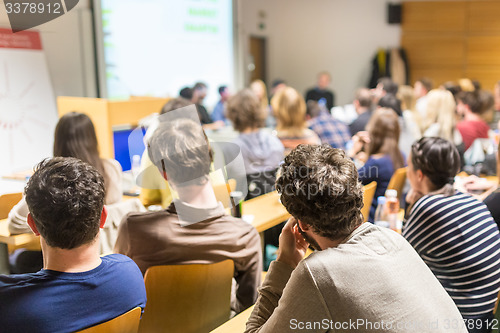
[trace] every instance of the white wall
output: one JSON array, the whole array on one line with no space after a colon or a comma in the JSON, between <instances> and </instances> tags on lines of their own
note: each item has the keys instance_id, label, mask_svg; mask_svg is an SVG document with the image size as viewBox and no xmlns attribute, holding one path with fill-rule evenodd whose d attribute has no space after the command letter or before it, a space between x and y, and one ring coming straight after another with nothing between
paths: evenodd
<instances>
[{"instance_id":1,"label":"white wall","mask_svg":"<svg viewBox=\"0 0 500 333\"><path fill-rule=\"evenodd\" d=\"M92 24L91 17L90 0L80 0L79 4L68 13L54 20L34 28L31 30L37 30L41 32L42 45L45 52L54 90L56 96L66 95L67 96L78 96L95 97L97 93L96 86L94 55L94 48L92 38ZM11 28L8 19L3 3L0 3L0 27Z\"/></svg>"},{"instance_id":2,"label":"white wall","mask_svg":"<svg viewBox=\"0 0 500 333\"><path fill-rule=\"evenodd\" d=\"M396 47L400 45L401 29L399 25L390 25L386 23L387 0L243 0L239 0L240 22L239 30L243 53L248 53L248 35L267 36L268 50L268 82L278 78L286 80L288 84L302 92L314 85L317 71L326 70L332 74L332 87L336 94L336 104L346 104L351 102L355 89L367 85L371 72L371 60L378 48ZM266 28L262 30L258 27L261 22L265 23ZM265 18L260 18L263 13Z\"/></svg>"}]
</instances>

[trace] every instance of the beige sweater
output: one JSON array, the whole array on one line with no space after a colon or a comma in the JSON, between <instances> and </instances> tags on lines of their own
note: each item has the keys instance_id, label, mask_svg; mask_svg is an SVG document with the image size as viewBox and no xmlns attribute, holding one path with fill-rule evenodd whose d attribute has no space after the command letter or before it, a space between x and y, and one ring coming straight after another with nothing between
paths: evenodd
<instances>
[{"instance_id":1,"label":"beige sweater","mask_svg":"<svg viewBox=\"0 0 500 333\"><path fill-rule=\"evenodd\" d=\"M280 262L273 262L262 286L259 291L259 297L247 324L246 332L403 332L468 332L463 326L462 318L454 303L432 273L409 244L401 236L390 230L377 227L368 222L357 228L340 246L315 253L302 261L295 270Z\"/></svg>"}]
</instances>

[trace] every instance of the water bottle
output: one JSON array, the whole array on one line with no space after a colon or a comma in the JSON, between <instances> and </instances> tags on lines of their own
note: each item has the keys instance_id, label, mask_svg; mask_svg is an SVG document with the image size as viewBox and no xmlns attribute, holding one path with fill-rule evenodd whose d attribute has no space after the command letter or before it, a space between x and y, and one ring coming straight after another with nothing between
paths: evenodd
<instances>
[{"instance_id":1,"label":"water bottle","mask_svg":"<svg viewBox=\"0 0 500 333\"><path fill-rule=\"evenodd\" d=\"M388 221L391 229L401 234L402 223L399 219L398 214L399 216L399 208L400 208L397 190L391 189L386 191L386 199L387 211Z\"/></svg>"},{"instance_id":2,"label":"water bottle","mask_svg":"<svg viewBox=\"0 0 500 333\"><path fill-rule=\"evenodd\" d=\"M390 224L388 218L386 202L386 197L384 196L379 196L377 199L377 208L375 214L374 224L381 227L389 228Z\"/></svg>"}]
</instances>

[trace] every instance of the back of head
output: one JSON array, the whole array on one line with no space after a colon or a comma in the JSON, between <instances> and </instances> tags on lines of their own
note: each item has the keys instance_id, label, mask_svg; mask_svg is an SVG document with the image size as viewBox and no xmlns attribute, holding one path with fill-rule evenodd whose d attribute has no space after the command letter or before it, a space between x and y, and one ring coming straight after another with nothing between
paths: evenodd
<instances>
[{"instance_id":1,"label":"back of head","mask_svg":"<svg viewBox=\"0 0 500 333\"><path fill-rule=\"evenodd\" d=\"M373 101L373 97L369 89L365 88L361 88L356 91L355 96L355 101L357 101L360 107L371 108L372 106Z\"/></svg>"},{"instance_id":2,"label":"back of head","mask_svg":"<svg viewBox=\"0 0 500 333\"><path fill-rule=\"evenodd\" d=\"M177 97L179 98L174 98L169 100L163 107L160 113L160 115L162 115L171 111L175 110L191 105L192 103L191 101L187 99L182 97ZM160 119L162 119L161 116Z\"/></svg>"},{"instance_id":3,"label":"back of head","mask_svg":"<svg viewBox=\"0 0 500 333\"><path fill-rule=\"evenodd\" d=\"M258 99L252 90L248 89L243 89L229 99L226 106L226 116L232 123L235 130L241 132L247 129L254 129L263 127L267 116L267 110L263 109Z\"/></svg>"},{"instance_id":4,"label":"back of head","mask_svg":"<svg viewBox=\"0 0 500 333\"><path fill-rule=\"evenodd\" d=\"M472 92L476 90L476 89L473 83L470 79L466 78L463 78L458 80L458 83L462 91L468 92Z\"/></svg>"},{"instance_id":5,"label":"back of head","mask_svg":"<svg viewBox=\"0 0 500 333\"><path fill-rule=\"evenodd\" d=\"M381 97L378 103L379 107L392 109L397 115L401 116L402 114L401 106L401 102L395 95L391 94L386 94L385 96Z\"/></svg>"},{"instance_id":6,"label":"back of head","mask_svg":"<svg viewBox=\"0 0 500 333\"><path fill-rule=\"evenodd\" d=\"M368 146L368 155L379 154L389 155L393 163L394 169L400 168L404 166L404 159L399 149L399 143L400 129L398 116L392 109L386 108L379 108L374 112L367 125L366 128L370 136L370 142Z\"/></svg>"},{"instance_id":7,"label":"back of head","mask_svg":"<svg viewBox=\"0 0 500 333\"><path fill-rule=\"evenodd\" d=\"M483 114L493 110L495 102L493 94L491 92L484 90L479 90L477 93L478 98L481 106L479 114Z\"/></svg>"},{"instance_id":8,"label":"back of head","mask_svg":"<svg viewBox=\"0 0 500 333\"><path fill-rule=\"evenodd\" d=\"M411 86L405 85L401 85L398 89L397 97L401 102L401 109L404 110L408 110L415 111L416 103L416 98L414 90Z\"/></svg>"},{"instance_id":9,"label":"back of head","mask_svg":"<svg viewBox=\"0 0 500 333\"><path fill-rule=\"evenodd\" d=\"M291 215L312 227L315 233L333 240L349 235L353 230L363 222L361 211L363 204L363 192L362 187L358 180L358 172L352 160L346 156L344 150L332 148L328 145L299 145L285 158L284 163L280 166L276 183L276 187L281 196L281 201Z\"/></svg>"},{"instance_id":10,"label":"back of head","mask_svg":"<svg viewBox=\"0 0 500 333\"><path fill-rule=\"evenodd\" d=\"M97 139L94 126L90 118L86 114L75 112L70 112L60 118L56 126L54 137L54 144L53 155L59 157L74 157L92 165L106 178L102 161L99 155Z\"/></svg>"},{"instance_id":11,"label":"back of head","mask_svg":"<svg viewBox=\"0 0 500 333\"><path fill-rule=\"evenodd\" d=\"M181 118L165 122L161 122L151 137L148 143L148 153L151 160L165 176L176 186L201 185L207 182L212 160L212 153L209 145L208 140L199 123L187 118Z\"/></svg>"},{"instance_id":12,"label":"back of head","mask_svg":"<svg viewBox=\"0 0 500 333\"><path fill-rule=\"evenodd\" d=\"M462 90L459 84L455 82L451 81L448 81L444 83L443 82L442 86L444 89L450 91L455 98L459 92L460 93Z\"/></svg>"},{"instance_id":13,"label":"back of head","mask_svg":"<svg viewBox=\"0 0 500 333\"><path fill-rule=\"evenodd\" d=\"M300 130L304 128L306 123L305 124L306 105L303 97L293 87L287 87L280 90L272 97L271 104L274 113L277 119L278 130L291 129L295 129Z\"/></svg>"},{"instance_id":14,"label":"back of head","mask_svg":"<svg viewBox=\"0 0 500 333\"><path fill-rule=\"evenodd\" d=\"M426 118L423 120L422 129L424 131L428 129L433 123L438 123L440 128L439 132L439 136L449 140L453 140L453 133L455 126L455 113L456 105L454 97L449 91L441 89L434 89L429 92L427 96Z\"/></svg>"},{"instance_id":15,"label":"back of head","mask_svg":"<svg viewBox=\"0 0 500 333\"><path fill-rule=\"evenodd\" d=\"M287 83L284 80L280 79L276 79L272 82L271 87L273 89L283 84L284 85Z\"/></svg>"},{"instance_id":16,"label":"back of head","mask_svg":"<svg viewBox=\"0 0 500 333\"><path fill-rule=\"evenodd\" d=\"M31 215L39 232L49 246L64 249L72 249L92 242L96 239L99 229L105 194L104 182L103 178L95 168L79 159L73 158L54 157L43 161L38 165L34 174L29 180L25 190L25 197Z\"/></svg>"},{"instance_id":17,"label":"back of head","mask_svg":"<svg viewBox=\"0 0 500 333\"><path fill-rule=\"evenodd\" d=\"M381 84L384 91L388 94L396 95L398 90L398 84L394 82L391 78L387 77L383 77L378 80L378 84Z\"/></svg>"},{"instance_id":18,"label":"back of head","mask_svg":"<svg viewBox=\"0 0 500 333\"><path fill-rule=\"evenodd\" d=\"M481 114L482 110L482 107L478 92L472 91L463 91L457 95L457 100L462 102L463 104L467 105L472 112L477 114Z\"/></svg>"},{"instance_id":19,"label":"back of head","mask_svg":"<svg viewBox=\"0 0 500 333\"><path fill-rule=\"evenodd\" d=\"M431 182L434 186L434 191L443 188L446 184L453 185L454 178L460 169L461 162L457 148L449 141L442 138L434 137L424 137L413 144L411 150L411 160L414 170L421 170L424 175L428 177Z\"/></svg>"},{"instance_id":20,"label":"back of head","mask_svg":"<svg viewBox=\"0 0 500 333\"><path fill-rule=\"evenodd\" d=\"M268 106L268 97L266 84L261 80L254 80L250 85L250 89L255 95L258 99L260 104L263 108Z\"/></svg>"},{"instance_id":21,"label":"back of head","mask_svg":"<svg viewBox=\"0 0 500 333\"><path fill-rule=\"evenodd\" d=\"M322 109L318 102L313 100L308 100L306 106L306 112L309 117L314 118L320 115L322 111Z\"/></svg>"},{"instance_id":22,"label":"back of head","mask_svg":"<svg viewBox=\"0 0 500 333\"><path fill-rule=\"evenodd\" d=\"M189 87L185 87L181 89L179 93L179 96L188 100L191 100L193 97L193 89Z\"/></svg>"},{"instance_id":23,"label":"back of head","mask_svg":"<svg viewBox=\"0 0 500 333\"><path fill-rule=\"evenodd\" d=\"M419 82L425 90L425 94L433 89L433 83L431 79L426 77L423 77L419 79L415 82Z\"/></svg>"}]
</instances>

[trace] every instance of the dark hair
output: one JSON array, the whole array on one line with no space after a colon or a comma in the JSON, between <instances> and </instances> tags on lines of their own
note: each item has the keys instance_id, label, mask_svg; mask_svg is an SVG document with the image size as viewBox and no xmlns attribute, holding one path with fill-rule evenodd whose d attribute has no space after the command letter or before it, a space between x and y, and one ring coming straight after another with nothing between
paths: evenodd
<instances>
[{"instance_id":1,"label":"dark hair","mask_svg":"<svg viewBox=\"0 0 500 333\"><path fill-rule=\"evenodd\" d=\"M451 81L444 82L442 86L447 90L451 92L456 99L457 95L458 94L462 91L460 85L455 82Z\"/></svg>"},{"instance_id":2,"label":"dark hair","mask_svg":"<svg viewBox=\"0 0 500 333\"><path fill-rule=\"evenodd\" d=\"M181 89L179 93L180 97L184 98L188 100L191 100L193 96L193 89L188 87L185 87Z\"/></svg>"},{"instance_id":3,"label":"dark hair","mask_svg":"<svg viewBox=\"0 0 500 333\"><path fill-rule=\"evenodd\" d=\"M377 105L383 108L389 108L395 111L398 116L402 115L401 105L401 101L394 95L390 94L386 94L385 96L381 97Z\"/></svg>"},{"instance_id":4,"label":"dark hair","mask_svg":"<svg viewBox=\"0 0 500 333\"><path fill-rule=\"evenodd\" d=\"M417 82L420 82L424 87L427 91L428 92L433 89L433 83L431 79L426 77L423 77L419 79L418 78Z\"/></svg>"},{"instance_id":5,"label":"dark hair","mask_svg":"<svg viewBox=\"0 0 500 333\"><path fill-rule=\"evenodd\" d=\"M370 136L370 141L367 152L369 156L380 153L385 154L390 156L394 169L396 169L404 167L404 159L399 148L399 143L400 129L398 116L396 114L392 109L384 108L379 108L374 112L367 125L366 128Z\"/></svg>"},{"instance_id":6,"label":"dark hair","mask_svg":"<svg viewBox=\"0 0 500 333\"><path fill-rule=\"evenodd\" d=\"M235 130L241 132L248 128L260 128L265 125L266 113L267 110L263 109L258 99L251 89L243 89L233 96L227 101L226 111L226 116L232 123Z\"/></svg>"},{"instance_id":7,"label":"dark hair","mask_svg":"<svg viewBox=\"0 0 500 333\"><path fill-rule=\"evenodd\" d=\"M53 155L56 157L72 157L77 158L91 165L99 171L104 178L107 184L108 178L105 172L103 163L99 155L97 139L94 126L90 118L86 114L75 112L71 112L62 116L56 125L54 138Z\"/></svg>"},{"instance_id":8,"label":"dark hair","mask_svg":"<svg viewBox=\"0 0 500 333\"><path fill-rule=\"evenodd\" d=\"M290 214L310 226L319 235L335 240L348 235L364 221L361 212L363 204L363 193L362 186L358 181L358 172L352 160L348 158L343 150L330 147L329 145L307 145L301 144L291 151L279 169L275 187L281 196L280 200Z\"/></svg>"},{"instance_id":9,"label":"dark hair","mask_svg":"<svg viewBox=\"0 0 500 333\"><path fill-rule=\"evenodd\" d=\"M222 95L223 93L227 88L227 86L225 85L223 85L219 87L218 90L219 94Z\"/></svg>"},{"instance_id":10,"label":"dark hair","mask_svg":"<svg viewBox=\"0 0 500 333\"><path fill-rule=\"evenodd\" d=\"M203 184L208 180L208 176L212 159L212 154L208 140L200 124L190 119L185 118L182 118L160 123L148 142L148 153L151 160L175 185L180 186L192 184L196 180L195 184Z\"/></svg>"},{"instance_id":11,"label":"dark hair","mask_svg":"<svg viewBox=\"0 0 500 333\"><path fill-rule=\"evenodd\" d=\"M286 84L286 82L284 80L280 79L276 79L272 82L271 87L272 88L274 88L281 84Z\"/></svg>"},{"instance_id":12,"label":"dark hair","mask_svg":"<svg viewBox=\"0 0 500 333\"><path fill-rule=\"evenodd\" d=\"M459 172L461 164L460 156L456 147L450 142L442 138L436 137L424 137L412 144L411 151L411 161L415 170L421 170L424 175L427 176L435 187L434 190L440 189L448 184L452 185L456 174Z\"/></svg>"},{"instance_id":13,"label":"dark hair","mask_svg":"<svg viewBox=\"0 0 500 333\"><path fill-rule=\"evenodd\" d=\"M105 195L104 180L100 173L91 165L75 158L61 157L43 160L39 163L33 175L29 180L24 191L27 204L31 215L38 230L49 246L64 249L72 249L91 242L95 240L98 233Z\"/></svg>"},{"instance_id":14,"label":"dark hair","mask_svg":"<svg viewBox=\"0 0 500 333\"><path fill-rule=\"evenodd\" d=\"M306 114L310 116L312 118L314 118L320 115L322 110L322 108L320 107L318 102L313 100L309 100L306 104Z\"/></svg>"},{"instance_id":15,"label":"dark hair","mask_svg":"<svg viewBox=\"0 0 500 333\"><path fill-rule=\"evenodd\" d=\"M160 113L160 115L162 115L168 112L184 107L194 104L191 101L182 97L177 97L179 98L174 98L169 100L163 107ZM160 119L162 119L161 116Z\"/></svg>"},{"instance_id":16,"label":"dark hair","mask_svg":"<svg viewBox=\"0 0 500 333\"><path fill-rule=\"evenodd\" d=\"M384 91L388 94L396 95L398 90L398 84L394 82L391 78L387 77L382 77L384 78L380 78L377 82L382 85Z\"/></svg>"},{"instance_id":17,"label":"dark hair","mask_svg":"<svg viewBox=\"0 0 500 333\"><path fill-rule=\"evenodd\" d=\"M484 90L480 90L476 93L478 93L478 98L481 105L481 109L480 114L482 114L492 109L493 109L495 102L493 94L491 92Z\"/></svg>"},{"instance_id":18,"label":"dark hair","mask_svg":"<svg viewBox=\"0 0 500 333\"><path fill-rule=\"evenodd\" d=\"M461 101L463 104L467 105L472 112L478 114L480 114L482 110L482 107L478 92L475 92L463 91L457 94L457 100Z\"/></svg>"}]
</instances>

